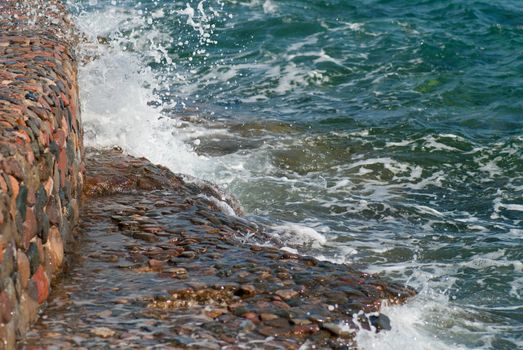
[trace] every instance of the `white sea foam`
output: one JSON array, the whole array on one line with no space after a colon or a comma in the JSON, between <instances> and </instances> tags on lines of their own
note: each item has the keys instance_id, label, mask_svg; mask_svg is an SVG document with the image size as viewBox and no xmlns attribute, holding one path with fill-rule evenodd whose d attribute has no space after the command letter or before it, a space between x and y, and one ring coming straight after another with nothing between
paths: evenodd
<instances>
[{"instance_id":1,"label":"white sea foam","mask_svg":"<svg viewBox=\"0 0 523 350\"><path fill-rule=\"evenodd\" d=\"M162 87L165 81L160 81L147 65L147 60L163 61L167 65L173 63L162 44L166 36L153 27L142 35L127 37L121 36L120 32L124 30L135 32L142 31L148 17L140 15L131 9L124 10L114 7L109 7L102 12L83 12L75 18L77 24L90 40L79 47L87 62L79 67L79 80L82 102L82 115L85 132L85 145L100 148L118 146L130 154L137 156L146 156L153 162L168 166L171 170L196 176L200 176L209 163L206 157L198 156L186 141L190 134L186 130L180 131L178 121L174 119L164 118L159 108L153 107L149 102L158 100L153 91ZM96 44L96 37L111 38L108 44ZM163 11L154 11L151 18L159 18L164 15ZM202 9L198 8L201 23L206 22ZM202 24L199 28L208 29ZM187 8L183 11L190 12Z\"/></svg>"},{"instance_id":2,"label":"white sea foam","mask_svg":"<svg viewBox=\"0 0 523 350\"><path fill-rule=\"evenodd\" d=\"M271 227L276 231L276 236L280 238L285 242L293 246L298 246L311 245L314 247L318 247L327 243L327 239L325 236L314 229L313 228L293 223L287 223L285 224Z\"/></svg>"},{"instance_id":3,"label":"white sea foam","mask_svg":"<svg viewBox=\"0 0 523 350\"><path fill-rule=\"evenodd\" d=\"M437 138L433 135L428 135L424 137L424 142L423 146L431 151L442 151L440 150L447 151L460 151L456 148L445 144L438 138L440 137Z\"/></svg>"},{"instance_id":4,"label":"white sea foam","mask_svg":"<svg viewBox=\"0 0 523 350\"><path fill-rule=\"evenodd\" d=\"M86 135L85 139L86 145L100 148L118 146L133 155L140 156L147 156L152 162L168 165L172 170L196 175L205 158L198 157L182 140L182 136L177 136L176 122L172 120L162 119L159 111L147 103L154 98L150 87L154 80L151 72L141 66L141 62L131 53L108 47L101 50L97 59L80 68L79 79L82 92L82 116Z\"/></svg>"},{"instance_id":5,"label":"white sea foam","mask_svg":"<svg viewBox=\"0 0 523 350\"><path fill-rule=\"evenodd\" d=\"M434 321L427 320L431 315L438 314L443 317L448 311L448 301L443 298L434 299L419 297L411 301L407 304L401 306L383 307L382 312L391 318L392 330L378 333L366 332L358 332L356 338L358 345L364 350L403 350L407 349L426 350L459 350L467 348L455 344L445 342L446 335L440 334L439 336L430 331L430 323Z\"/></svg>"},{"instance_id":6,"label":"white sea foam","mask_svg":"<svg viewBox=\"0 0 523 350\"><path fill-rule=\"evenodd\" d=\"M226 201L222 200L219 199L212 196L208 196L201 194L199 196L208 200L215 204L218 208L219 209L224 213L231 216L237 216L236 212L234 210Z\"/></svg>"},{"instance_id":7,"label":"white sea foam","mask_svg":"<svg viewBox=\"0 0 523 350\"><path fill-rule=\"evenodd\" d=\"M263 9L265 13L275 13L278 11L278 7L275 3L270 0L265 0L265 1L263 4Z\"/></svg>"}]
</instances>

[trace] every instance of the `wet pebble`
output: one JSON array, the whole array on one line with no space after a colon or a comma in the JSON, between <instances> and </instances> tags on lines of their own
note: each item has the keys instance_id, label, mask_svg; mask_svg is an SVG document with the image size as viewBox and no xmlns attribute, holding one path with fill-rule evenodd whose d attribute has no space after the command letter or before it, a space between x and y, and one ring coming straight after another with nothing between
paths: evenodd
<instances>
[{"instance_id":1,"label":"wet pebble","mask_svg":"<svg viewBox=\"0 0 523 350\"><path fill-rule=\"evenodd\" d=\"M92 334L99 337L106 338L114 336L116 332L113 330L109 328L105 327L97 327L90 330Z\"/></svg>"}]
</instances>

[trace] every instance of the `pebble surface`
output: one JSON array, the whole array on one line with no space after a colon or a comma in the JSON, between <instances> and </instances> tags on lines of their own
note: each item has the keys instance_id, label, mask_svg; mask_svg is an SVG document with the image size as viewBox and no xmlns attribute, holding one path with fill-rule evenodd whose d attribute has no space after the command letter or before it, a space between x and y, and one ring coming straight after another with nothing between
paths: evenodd
<instances>
[{"instance_id":1,"label":"pebble surface","mask_svg":"<svg viewBox=\"0 0 523 350\"><path fill-rule=\"evenodd\" d=\"M226 214L209 198L210 192L218 200L224 199L218 190L185 182L183 178L145 160L129 157L116 150L89 152L87 163L86 199L81 220L82 243L74 252L76 263L53 293L44 315L37 323L21 346L30 349L55 345L64 348L127 348L270 349L297 349L305 344L318 349L355 349L354 332L387 330L391 326L386 315L379 314L380 302L401 303L416 293L411 289L350 268L283 251L256 225L240 217Z\"/></svg>"}]
</instances>

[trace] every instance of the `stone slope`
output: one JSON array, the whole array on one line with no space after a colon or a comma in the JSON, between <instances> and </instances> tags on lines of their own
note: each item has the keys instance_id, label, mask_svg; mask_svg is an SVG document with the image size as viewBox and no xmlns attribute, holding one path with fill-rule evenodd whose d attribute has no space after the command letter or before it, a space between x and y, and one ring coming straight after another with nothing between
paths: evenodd
<instances>
[{"instance_id":1,"label":"stone slope","mask_svg":"<svg viewBox=\"0 0 523 350\"><path fill-rule=\"evenodd\" d=\"M379 314L380 302L400 303L414 294L412 290L342 265L338 265L294 254L278 249L268 234L243 218L224 213L216 203L220 195L186 182L180 177L143 159L132 158L113 150L90 154L88 158L86 190L90 194L82 213L81 228L87 244L75 253L81 256L80 261L51 300L45 319L40 320L25 345L41 345L80 346L90 348L140 348L157 346L175 348L222 349L296 349L305 343L318 348L355 349L354 331L379 331L390 327L387 316Z\"/></svg>"}]
</instances>

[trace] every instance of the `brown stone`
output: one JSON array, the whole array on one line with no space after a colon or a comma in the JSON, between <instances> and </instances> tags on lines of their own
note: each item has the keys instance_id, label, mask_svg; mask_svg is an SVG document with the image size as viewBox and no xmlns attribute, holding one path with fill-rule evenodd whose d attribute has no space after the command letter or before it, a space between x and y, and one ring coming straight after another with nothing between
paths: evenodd
<instances>
[{"instance_id":1,"label":"brown stone","mask_svg":"<svg viewBox=\"0 0 523 350\"><path fill-rule=\"evenodd\" d=\"M165 261L163 261L155 259L150 259L148 262L149 267L150 267L153 269L158 270L162 269L165 264Z\"/></svg>"},{"instance_id":2,"label":"brown stone","mask_svg":"<svg viewBox=\"0 0 523 350\"><path fill-rule=\"evenodd\" d=\"M264 326L257 328L258 333L268 337L278 336L279 334L278 330L272 327Z\"/></svg>"},{"instance_id":3,"label":"brown stone","mask_svg":"<svg viewBox=\"0 0 523 350\"><path fill-rule=\"evenodd\" d=\"M132 235L133 238L142 240L148 242L156 242L159 240L158 237L152 234L144 232L134 232Z\"/></svg>"},{"instance_id":4,"label":"brown stone","mask_svg":"<svg viewBox=\"0 0 523 350\"><path fill-rule=\"evenodd\" d=\"M315 324L303 324L294 326L293 330L292 331L293 333L298 335L302 335L319 332L320 328L317 324L313 323Z\"/></svg>"},{"instance_id":5,"label":"brown stone","mask_svg":"<svg viewBox=\"0 0 523 350\"><path fill-rule=\"evenodd\" d=\"M2 278L3 279L8 278L13 271L15 262L14 259L14 253L13 246L11 242L6 242L6 244L1 245L6 247L1 251L0 252L1 259L0 278L0 283Z\"/></svg>"},{"instance_id":6,"label":"brown stone","mask_svg":"<svg viewBox=\"0 0 523 350\"><path fill-rule=\"evenodd\" d=\"M142 226L142 228L141 229L146 232L156 234L163 231L163 229L162 227L154 226Z\"/></svg>"},{"instance_id":7,"label":"brown stone","mask_svg":"<svg viewBox=\"0 0 523 350\"><path fill-rule=\"evenodd\" d=\"M30 274L30 269L29 260L26 255L25 253L20 250L18 250L17 255L17 265L20 281L23 289L27 288L29 280Z\"/></svg>"},{"instance_id":8,"label":"brown stone","mask_svg":"<svg viewBox=\"0 0 523 350\"><path fill-rule=\"evenodd\" d=\"M14 159L10 159L8 160L4 160L1 164L2 167L4 172L13 176L19 179L23 179L23 171L22 167L19 162Z\"/></svg>"},{"instance_id":9,"label":"brown stone","mask_svg":"<svg viewBox=\"0 0 523 350\"><path fill-rule=\"evenodd\" d=\"M272 302L272 304L278 308L283 310L287 310L291 308L288 304L282 301L277 300Z\"/></svg>"},{"instance_id":10,"label":"brown stone","mask_svg":"<svg viewBox=\"0 0 523 350\"><path fill-rule=\"evenodd\" d=\"M23 224L23 228L24 230L23 234L24 240L24 247L28 247L30 242L32 238L36 236L37 232L37 223L35 211L34 207L30 207L26 209L26 219Z\"/></svg>"},{"instance_id":11,"label":"brown stone","mask_svg":"<svg viewBox=\"0 0 523 350\"><path fill-rule=\"evenodd\" d=\"M260 316L261 320L264 321L268 321L273 320L279 318L278 316L271 313L261 313Z\"/></svg>"},{"instance_id":12,"label":"brown stone","mask_svg":"<svg viewBox=\"0 0 523 350\"><path fill-rule=\"evenodd\" d=\"M52 226L49 231L49 235L48 240L46 244L50 252L51 263L53 267L52 271L56 271L57 268L61 266L63 261L64 255L64 249L62 237L59 231L56 226Z\"/></svg>"},{"instance_id":13,"label":"brown stone","mask_svg":"<svg viewBox=\"0 0 523 350\"><path fill-rule=\"evenodd\" d=\"M223 308L219 308L217 309L213 309L206 312L207 315L212 318L217 318L222 315L228 313L228 310Z\"/></svg>"},{"instance_id":14,"label":"brown stone","mask_svg":"<svg viewBox=\"0 0 523 350\"><path fill-rule=\"evenodd\" d=\"M285 289L283 290L279 290L275 292L275 296L276 295L285 300L288 300L293 298L299 294L299 293L293 290L289 289Z\"/></svg>"},{"instance_id":15,"label":"brown stone","mask_svg":"<svg viewBox=\"0 0 523 350\"><path fill-rule=\"evenodd\" d=\"M247 312L241 316L251 321L255 322L259 322L258 315L254 312Z\"/></svg>"},{"instance_id":16,"label":"brown stone","mask_svg":"<svg viewBox=\"0 0 523 350\"><path fill-rule=\"evenodd\" d=\"M0 294L0 324L5 324L9 322L12 318L13 314L14 306L11 300L9 299L11 299L6 291L2 291Z\"/></svg>"},{"instance_id":17,"label":"brown stone","mask_svg":"<svg viewBox=\"0 0 523 350\"><path fill-rule=\"evenodd\" d=\"M263 322L265 325L276 328L285 328L289 327L289 321L285 319L280 317L277 317L272 319L264 321Z\"/></svg>"},{"instance_id":18,"label":"brown stone","mask_svg":"<svg viewBox=\"0 0 523 350\"><path fill-rule=\"evenodd\" d=\"M33 237L32 243L33 241L36 245L40 259L40 263L43 265L45 262L44 248L42 242L42 241L39 237L35 237L34 239Z\"/></svg>"},{"instance_id":19,"label":"brown stone","mask_svg":"<svg viewBox=\"0 0 523 350\"><path fill-rule=\"evenodd\" d=\"M8 191L7 183L6 182L3 177L4 176L0 176L0 193L7 193Z\"/></svg>"},{"instance_id":20,"label":"brown stone","mask_svg":"<svg viewBox=\"0 0 523 350\"><path fill-rule=\"evenodd\" d=\"M60 208L60 203L58 199L54 196L50 196L49 199L46 209L46 213L48 217L50 223L54 225L60 225L61 223L62 218Z\"/></svg>"},{"instance_id":21,"label":"brown stone","mask_svg":"<svg viewBox=\"0 0 523 350\"><path fill-rule=\"evenodd\" d=\"M240 291L242 295L246 295L248 296L255 295L256 293L256 289L253 285L249 284L245 284L240 286Z\"/></svg>"},{"instance_id":22,"label":"brown stone","mask_svg":"<svg viewBox=\"0 0 523 350\"><path fill-rule=\"evenodd\" d=\"M54 182L52 178L53 177L49 177L49 179L45 182L44 187L48 197L51 196L51 195L53 191Z\"/></svg>"},{"instance_id":23,"label":"brown stone","mask_svg":"<svg viewBox=\"0 0 523 350\"><path fill-rule=\"evenodd\" d=\"M97 327L92 329L91 328L91 333L96 336L104 338L106 338L114 336L116 332L113 330L109 328L105 327Z\"/></svg>"},{"instance_id":24,"label":"brown stone","mask_svg":"<svg viewBox=\"0 0 523 350\"><path fill-rule=\"evenodd\" d=\"M26 200L28 207L32 207L35 205L36 201L36 195L35 191L31 190L28 190L27 194L27 198Z\"/></svg>"}]
</instances>

